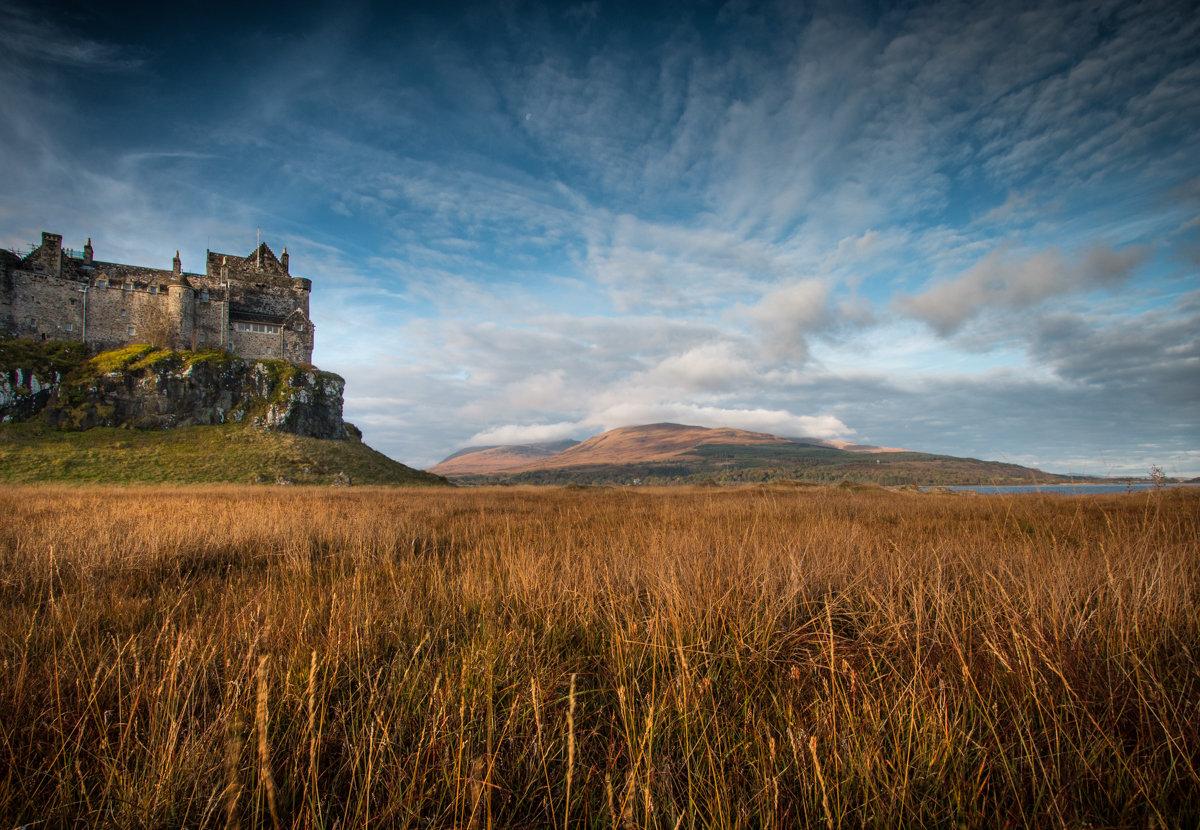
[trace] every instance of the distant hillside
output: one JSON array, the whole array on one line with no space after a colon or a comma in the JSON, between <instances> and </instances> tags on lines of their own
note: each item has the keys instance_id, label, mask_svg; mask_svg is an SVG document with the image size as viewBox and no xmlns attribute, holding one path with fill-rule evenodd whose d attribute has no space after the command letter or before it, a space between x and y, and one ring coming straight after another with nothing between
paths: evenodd
<instances>
[{"instance_id":1,"label":"distant hillside","mask_svg":"<svg viewBox=\"0 0 1200 830\"><path fill-rule=\"evenodd\" d=\"M716 441L728 443L785 443L789 440L766 434L726 428L713 429L666 423L611 430L581 442L570 441L551 444L469 448L447 458L428 470L445 475L518 471L598 464L638 463L670 457L699 445Z\"/></svg>"},{"instance_id":2,"label":"distant hillside","mask_svg":"<svg viewBox=\"0 0 1200 830\"><path fill-rule=\"evenodd\" d=\"M852 449L816 445L767 434L727 428L712 429L674 424L655 424L611 430L557 453L540 458L503 454L499 448L459 457L453 472L442 464L430 469L462 483L492 483L502 481L527 484L608 483L681 484L711 480L730 483L787 480L831 483L845 480L890 485L933 485L999 483L1060 482L1068 479L1017 465L854 444ZM471 466L483 455L492 466ZM513 465L501 469L501 462Z\"/></svg>"}]
</instances>

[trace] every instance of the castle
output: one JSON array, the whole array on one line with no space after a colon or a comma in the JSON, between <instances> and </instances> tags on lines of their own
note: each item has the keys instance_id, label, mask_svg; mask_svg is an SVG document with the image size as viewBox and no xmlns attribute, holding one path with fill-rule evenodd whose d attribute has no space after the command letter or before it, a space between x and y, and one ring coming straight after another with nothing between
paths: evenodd
<instances>
[{"instance_id":1,"label":"castle","mask_svg":"<svg viewBox=\"0 0 1200 830\"><path fill-rule=\"evenodd\" d=\"M177 349L221 348L247 359L282 359L297 364L311 363L315 331L309 313L310 280L290 276L286 247L278 259L264 242L247 257L208 252L204 275L183 272L177 251L170 271L94 260L90 237L81 252L63 248L60 234L43 233L41 245L24 256L0 249L0 336L82 342L97 352L142 343Z\"/></svg>"}]
</instances>

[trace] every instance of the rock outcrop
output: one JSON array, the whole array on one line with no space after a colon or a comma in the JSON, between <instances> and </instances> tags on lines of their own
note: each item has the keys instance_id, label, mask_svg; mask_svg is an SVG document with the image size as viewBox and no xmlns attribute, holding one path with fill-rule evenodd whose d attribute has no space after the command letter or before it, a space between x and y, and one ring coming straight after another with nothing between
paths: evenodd
<instances>
[{"instance_id":1,"label":"rock outcrop","mask_svg":"<svg viewBox=\"0 0 1200 830\"><path fill-rule=\"evenodd\" d=\"M0 423L29 420L45 409L57 391L64 378L87 360L87 353L82 344L57 342L44 343L19 339L0 340Z\"/></svg>"},{"instance_id":2,"label":"rock outcrop","mask_svg":"<svg viewBox=\"0 0 1200 830\"><path fill-rule=\"evenodd\" d=\"M9 388L16 379L17 391L0 385L0 406L9 398L7 417L24 421L38 414L55 427L78 430L101 426L156 430L239 422L271 430L315 438L340 440L358 432L342 420L344 379L311 367L300 367L281 360L244 360L223 351L178 352L146 346L134 346L90 358L69 373L55 375L52 383L34 378L38 390L9 371Z\"/></svg>"}]
</instances>

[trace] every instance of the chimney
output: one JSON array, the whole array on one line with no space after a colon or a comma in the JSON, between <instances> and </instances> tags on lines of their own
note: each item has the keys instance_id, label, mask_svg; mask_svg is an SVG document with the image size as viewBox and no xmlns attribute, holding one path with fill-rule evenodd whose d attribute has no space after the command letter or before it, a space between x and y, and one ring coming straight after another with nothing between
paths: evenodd
<instances>
[{"instance_id":1,"label":"chimney","mask_svg":"<svg viewBox=\"0 0 1200 830\"><path fill-rule=\"evenodd\" d=\"M174 275L179 276L181 273L181 261L178 249L173 259L173 271Z\"/></svg>"},{"instance_id":2,"label":"chimney","mask_svg":"<svg viewBox=\"0 0 1200 830\"><path fill-rule=\"evenodd\" d=\"M285 246L280 257L280 262L286 275L289 271L289 255Z\"/></svg>"},{"instance_id":3,"label":"chimney","mask_svg":"<svg viewBox=\"0 0 1200 830\"><path fill-rule=\"evenodd\" d=\"M86 244L84 247L84 263L90 265L93 261L93 248L89 237Z\"/></svg>"},{"instance_id":4,"label":"chimney","mask_svg":"<svg viewBox=\"0 0 1200 830\"><path fill-rule=\"evenodd\" d=\"M42 232L41 260L48 273L52 273L56 276L61 275L62 235Z\"/></svg>"}]
</instances>

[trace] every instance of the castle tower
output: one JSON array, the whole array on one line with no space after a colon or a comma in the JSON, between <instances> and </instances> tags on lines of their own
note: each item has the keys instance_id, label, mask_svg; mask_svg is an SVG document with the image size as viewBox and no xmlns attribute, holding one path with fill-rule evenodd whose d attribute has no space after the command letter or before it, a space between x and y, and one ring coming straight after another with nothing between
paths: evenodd
<instances>
[{"instance_id":1,"label":"castle tower","mask_svg":"<svg viewBox=\"0 0 1200 830\"><path fill-rule=\"evenodd\" d=\"M309 315L309 302L312 286L312 281L305 278L291 278L292 289L296 302L296 308L302 310L306 319Z\"/></svg>"},{"instance_id":2,"label":"castle tower","mask_svg":"<svg viewBox=\"0 0 1200 830\"><path fill-rule=\"evenodd\" d=\"M176 335L177 339L172 345L176 348L193 349L194 291L181 277L178 268L168 285L168 315L173 324L173 328L177 327ZM178 266L178 257L175 262Z\"/></svg>"}]
</instances>

